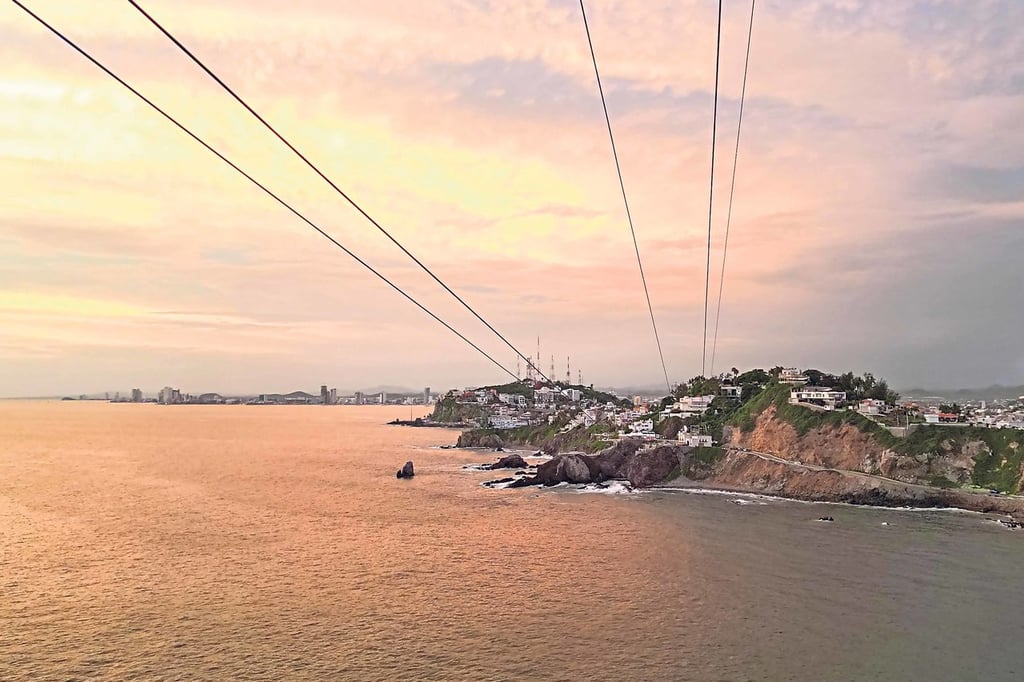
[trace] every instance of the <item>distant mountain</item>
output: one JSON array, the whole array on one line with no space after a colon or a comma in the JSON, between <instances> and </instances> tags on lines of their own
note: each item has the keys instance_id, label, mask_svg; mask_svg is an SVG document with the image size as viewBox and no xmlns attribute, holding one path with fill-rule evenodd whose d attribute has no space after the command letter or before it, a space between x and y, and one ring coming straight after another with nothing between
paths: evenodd
<instances>
[{"instance_id":1,"label":"distant mountain","mask_svg":"<svg viewBox=\"0 0 1024 682\"><path fill-rule=\"evenodd\" d=\"M1024 395L1024 385L1012 386L995 385L985 388L963 389L941 389L919 388L906 389L898 391L904 398L919 397L941 397L955 401L1014 399Z\"/></svg>"},{"instance_id":2,"label":"distant mountain","mask_svg":"<svg viewBox=\"0 0 1024 682\"><path fill-rule=\"evenodd\" d=\"M659 397L667 395L666 389L663 384L659 385L654 384L650 385L630 386L623 387L601 386L595 386L596 390L620 396L631 396L638 395L648 397L654 396Z\"/></svg>"},{"instance_id":3,"label":"distant mountain","mask_svg":"<svg viewBox=\"0 0 1024 682\"><path fill-rule=\"evenodd\" d=\"M273 400L286 399L296 400L320 398L319 394L315 395L300 390L285 394L264 394L267 400Z\"/></svg>"}]
</instances>

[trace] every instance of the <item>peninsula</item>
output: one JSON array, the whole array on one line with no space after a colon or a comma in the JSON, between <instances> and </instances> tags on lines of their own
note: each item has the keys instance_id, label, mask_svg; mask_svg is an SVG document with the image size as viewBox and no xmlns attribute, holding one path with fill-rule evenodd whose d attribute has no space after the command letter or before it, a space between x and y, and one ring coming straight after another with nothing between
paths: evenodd
<instances>
[{"instance_id":1,"label":"peninsula","mask_svg":"<svg viewBox=\"0 0 1024 682\"><path fill-rule=\"evenodd\" d=\"M623 398L581 386L515 383L447 394L436 403L428 422L476 424L457 440L460 447L530 447L554 457L537 468L536 475L519 478L513 486L598 482L623 478L635 486L696 486L801 499L890 506L949 507L1024 516L1024 452L1024 401L1019 399L979 405L937 404L903 399L870 374L861 376L777 367L770 370L733 371L713 378L695 377L662 399Z\"/></svg>"}]
</instances>

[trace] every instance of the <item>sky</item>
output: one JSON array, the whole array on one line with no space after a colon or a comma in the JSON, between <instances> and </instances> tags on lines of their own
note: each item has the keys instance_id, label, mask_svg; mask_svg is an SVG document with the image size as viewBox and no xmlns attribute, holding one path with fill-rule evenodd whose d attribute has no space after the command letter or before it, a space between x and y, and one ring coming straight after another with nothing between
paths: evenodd
<instances>
[{"instance_id":1,"label":"sky","mask_svg":"<svg viewBox=\"0 0 1024 682\"><path fill-rule=\"evenodd\" d=\"M714 371L776 365L873 372L899 387L953 387L1024 383L1024 41L1024 4L1016 0L763 0L757 5ZM619 189L578 4L567 0L380 2L345 0L149 0L143 5L520 350L535 354L539 335L543 366L596 385L658 385L662 374ZM0 7L0 397L176 387L186 391L252 392L393 385L441 388L502 381L501 371L181 133L10 3ZM669 375L674 384L701 372L717 4L707 0L590 1L587 10ZM512 370L514 354L361 217L125 2L24 2ZM711 279L711 327L721 264L750 4L731 0L724 6Z\"/></svg>"}]
</instances>

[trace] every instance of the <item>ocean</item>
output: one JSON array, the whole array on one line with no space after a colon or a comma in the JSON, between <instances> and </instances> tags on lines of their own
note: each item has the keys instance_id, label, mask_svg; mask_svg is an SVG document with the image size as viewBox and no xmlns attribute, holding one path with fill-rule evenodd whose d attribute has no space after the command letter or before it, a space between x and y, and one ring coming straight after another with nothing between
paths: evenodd
<instances>
[{"instance_id":1,"label":"ocean","mask_svg":"<svg viewBox=\"0 0 1024 682\"><path fill-rule=\"evenodd\" d=\"M480 483L506 474L466 470L465 465L494 460L495 453L438 449L456 440L456 431L386 426L385 421L409 416L408 408L373 407L169 406L83 402L0 401L0 680L152 680L1024 680L1024 531L1010 531L976 513L868 509L722 494L656 491L592 494L572 488L493 490ZM416 478L397 481L394 473L408 459L415 461Z\"/></svg>"}]
</instances>

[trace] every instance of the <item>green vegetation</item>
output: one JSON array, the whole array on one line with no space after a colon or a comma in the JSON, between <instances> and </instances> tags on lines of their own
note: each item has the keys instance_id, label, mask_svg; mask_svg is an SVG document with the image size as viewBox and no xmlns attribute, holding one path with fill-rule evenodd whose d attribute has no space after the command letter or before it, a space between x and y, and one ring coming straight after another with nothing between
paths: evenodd
<instances>
[{"instance_id":1,"label":"green vegetation","mask_svg":"<svg viewBox=\"0 0 1024 682\"><path fill-rule=\"evenodd\" d=\"M939 488L948 489L960 487L959 485L953 481L942 475L934 475L929 478L929 485Z\"/></svg>"},{"instance_id":2,"label":"green vegetation","mask_svg":"<svg viewBox=\"0 0 1024 682\"><path fill-rule=\"evenodd\" d=\"M790 389L788 385L776 383L771 383L749 400L742 403L739 407L730 417L727 423L739 427L743 433L748 433L754 430L757 417L772 404L778 405L787 403L789 396Z\"/></svg>"},{"instance_id":3,"label":"green vegetation","mask_svg":"<svg viewBox=\"0 0 1024 682\"><path fill-rule=\"evenodd\" d=\"M710 465L720 460L724 454L723 448L716 446L703 446L694 448L692 456L695 461L703 465Z\"/></svg>"},{"instance_id":4,"label":"green vegetation","mask_svg":"<svg viewBox=\"0 0 1024 682\"><path fill-rule=\"evenodd\" d=\"M716 447L700 447L694 448L687 463L685 468L679 472L690 478L700 478L717 462L724 456L724 452L723 448L715 446Z\"/></svg>"},{"instance_id":5,"label":"green vegetation","mask_svg":"<svg viewBox=\"0 0 1024 682\"><path fill-rule=\"evenodd\" d=\"M459 404L450 392L435 403L431 418L434 422L443 423L461 423L480 420L487 417L490 412L483 407L473 404Z\"/></svg>"},{"instance_id":6,"label":"green vegetation","mask_svg":"<svg viewBox=\"0 0 1024 682\"><path fill-rule=\"evenodd\" d=\"M514 382L510 382L506 384L480 387L480 390L494 390L500 393L514 395L521 395L532 401L533 397L533 388L525 383L519 381Z\"/></svg>"},{"instance_id":7,"label":"green vegetation","mask_svg":"<svg viewBox=\"0 0 1024 682\"><path fill-rule=\"evenodd\" d=\"M608 447L611 443L611 438L615 428L608 424L599 423L589 427L577 427L566 432L559 433L566 424L566 420L557 420L551 424L541 424L506 430L494 430L506 444L535 447L549 452L562 451L578 451L593 453Z\"/></svg>"},{"instance_id":8,"label":"green vegetation","mask_svg":"<svg viewBox=\"0 0 1024 682\"><path fill-rule=\"evenodd\" d=\"M684 420L676 415L662 420L655 424L654 431L663 438L670 440L676 439L684 424Z\"/></svg>"},{"instance_id":9,"label":"green vegetation","mask_svg":"<svg viewBox=\"0 0 1024 682\"><path fill-rule=\"evenodd\" d=\"M847 392L847 399L851 402L857 402L868 398L882 400L891 405L899 401L899 394L889 389L887 382L883 379L876 379L872 373L866 372L861 376L857 376L852 372L836 375L813 369L804 370L804 375L808 377L809 385L834 388Z\"/></svg>"},{"instance_id":10,"label":"green vegetation","mask_svg":"<svg viewBox=\"0 0 1024 682\"><path fill-rule=\"evenodd\" d=\"M776 409L776 417L790 424L801 437L815 428L838 428L847 424L854 426L863 432L873 435L889 448L899 442L888 430L857 412L848 410L820 411L798 405L792 405L788 402L791 389L788 384L772 383L756 396L739 407L729 418L728 423L739 427L744 434L753 431L757 416L773 404Z\"/></svg>"},{"instance_id":11,"label":"green vegetation","mask_svg":"<svg viewBox=\"0 0 1024 682\"><path fill-rule=\"evenodd\" d=\"M1018 430L1002 430L964 426L929 426L919 428L898 443L894 449L899 453L908 456L927 457L940 456L960 452L970 444L979 442L983 444L981 451L975 456L971 483L979 486L1012 493L1020 492L1020 487L1024 457L1024 433Z\"/></svg>"}]
</instances>

